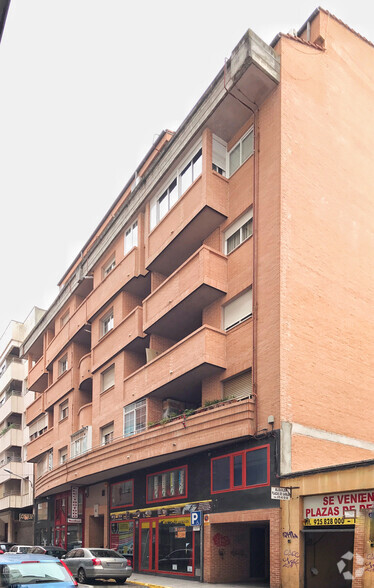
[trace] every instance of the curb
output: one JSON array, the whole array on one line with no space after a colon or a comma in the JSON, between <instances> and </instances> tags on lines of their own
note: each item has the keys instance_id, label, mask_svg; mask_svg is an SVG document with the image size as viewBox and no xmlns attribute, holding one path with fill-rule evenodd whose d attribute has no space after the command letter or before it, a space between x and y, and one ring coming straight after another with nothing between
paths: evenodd
<instances>
[{"instance_id":1,"label":"curb","mask_svg":"<svg viewBox=\"0 0 374 588\"><path fill-rule=\"evenodd\" d=\"M159 585L145 582L134 580L130 580L131 583L134 584L141 586L145 586L149 588L173 588L168 586L163 585Z\"/></svg>"}]
</instances>

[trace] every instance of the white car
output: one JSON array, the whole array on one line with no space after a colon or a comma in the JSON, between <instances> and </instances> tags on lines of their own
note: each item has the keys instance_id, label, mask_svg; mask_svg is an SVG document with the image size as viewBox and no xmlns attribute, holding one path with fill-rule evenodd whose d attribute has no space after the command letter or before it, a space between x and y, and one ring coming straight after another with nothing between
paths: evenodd
<instances>
[{"instance_id":1,"label":"white car","mask_svg":"<svg viewBox=\"0 0 374 588\"><path fill-rule=\"evenodd\" d=\"M33 546L29 545L14 545L9 549L9 553L19 553L23 554L30 553L33 548Z\"/></svg>"}]
</instances>

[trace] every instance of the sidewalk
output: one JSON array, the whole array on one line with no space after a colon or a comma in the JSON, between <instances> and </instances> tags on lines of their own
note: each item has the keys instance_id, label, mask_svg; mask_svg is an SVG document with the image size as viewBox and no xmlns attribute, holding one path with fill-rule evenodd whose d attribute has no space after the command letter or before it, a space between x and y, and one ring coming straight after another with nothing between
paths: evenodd
<instances>
[{"instance_id":1,"label":"sidewalk","mask_svg":"<svg viewBox=\"0 0 374 588\"><path fill-rule=\"evenodd\" d=\"M194 580L190 580L173 577L154 576L145 574L133 573L127 582L127 586L132 584L142 586L146 586L150 588L199 588L199 586L206 588L212 588L213 586L216 588L265 588L269 586L268 584L258 583L253 584L251 583L211 584Z\"/></svg>"}]
</instances>

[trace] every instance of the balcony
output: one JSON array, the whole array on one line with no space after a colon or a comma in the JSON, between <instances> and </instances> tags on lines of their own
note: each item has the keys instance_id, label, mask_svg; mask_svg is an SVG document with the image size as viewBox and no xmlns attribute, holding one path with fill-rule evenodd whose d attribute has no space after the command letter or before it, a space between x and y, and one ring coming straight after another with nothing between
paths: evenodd
<instances>
[{"instance_id":1,"label":"balcony","mask_svg":"<svg viewBox=\"0 0 374 588\"><path fill-rule=\"evenodd\" d=\"M85 388L87 382L92 380L91 361L91 353L89 353L84 356L81 359L79 363L79 387Z\"/></svg>"},{"instance_id":2,"label":"balcony","mask_svg":"<svg viewBox=\"0 0 374 588\"><path fill-rule=\"evenodd\" d=\"M15 479L19 480L19 477L25 477L24 470L24 465L21 461L22 458L14 455L8 455L0 461L0 470L3 476L8 476L9 479ZM1 468L5 467L10 470L13 474L6 472Z\"/></svg>"},{"instance_id":3,"label":"balcony","mask_svg":"<svg viewBox=\"0 0 374 588\"><path fill-rule=\"evenodd\" d=\"M148 255L146 261L146 268L164 275L169 275L199 248L206 237L220 225L227 216L227 208L228 180L211 171L212 164L210 160L210 170L205 171L182 196L150 234L148 238Z\"/></svg>"},{"instance_id":4,"label":"balcony","mask_svg":"<svg viewBox=\"0 0 374 588\"><path fill-rule=\"evenodd\" d=\"M188 390L194 388L202 379L210 376L226 368L226 335L220 331L208 326L204 326L199 329L151 361L124 380L124 399L127 404L149 394L163 398L172 392L172 397L178 399L189 400Z\"/></svg>"},{"instance_id":5,"label":"balcony","mask_svg":"<svg viewBox=\"0 0 374 588\"><path fill-rule=\"evenodd\" d=\"M48 384L48 374L44 366L44 357L43 355L29 371L27 378L28 388L36 392L43 392L47 388Z\"/></svg>"},{"instance_id":6,"label":"balcony","mask_svg":"<svg viewBox=\"0 0 374 588\"><path fill-rule=\"evenodd\" d=\"M176 340L180 340L189 332L196 330L201 324L202 309L227 292L227 257L207 247L203 246L181 266L151 294L143 301L144 315L144 330L149 333L153 333Z\"/></svg>"},{"instance_id":7,"label":"balcony","mask_svg":"<svg viewBox=\"0 0 374 588\"><path fill-rule=\"evenodd\" d=\"M58 378L45 392L45 411L57 402L66 394L70 391L73 387L72 369L69 369Z\"/></svg>"},{"instance_id":8,"label":"balcony","mask_svg":"<svg viewBox=\"0 0 374 588\"><path fill-rule=\"evenodd\" d=\"M90 319L107 303L108 299L113 296L125 286L130 291L137 295L139 286L142 291L141 284L145 278L141 275L145 271L142 272L140 261L140 255L139 250L136 246L123 259L108 275L91 293L87 299L87 318Z\"/></svg>"},{"instance_id":9,"label":"balcony","mask_svg":"<svg viewBox=\"0 0 374 588\"><path fill-rule=\"evenodd\" d=\"M16 380L23 381L26 376L26 369L25 365L21 360L17 359L13 359L11 363L7 367L3 373L0 378L0 392L7 388L12 381L12 380Z\"/></svg>"},{"instance_id":10,"label":"balcony","mask_svg":"<svg viewBox=\"0 0 374 588\"><path fill-rule=\"evenodd\" d=\"M94 372L101 366L108 361L126 347L132 350L136 349L138 343L137 339L141 339L146 336L143 332L143 311L142 307L136 307L133 311L124 318L121 323L106 334L93 349L92 354L93 359L92 372Z\"/></svg>"},{"instance_id":11,"label":"balcony","mask_svg":"<svg viewBox=\"0 0 374 588\"><path fill-rule=\"evenodd\" d=\"M254 402L248 398L243 400L226 402L221 405L209 407L186 418L186 420L176 419L167 424L154 426L141 433L115 441L105 446L96 447L56 468L44 475L36 481L36 495L47 493L50 489L70 482L79 483L84 479L84 483L93 483L108 479L115 471L117 475L127 473L132 470L134 464L142 462L145 468L156 461L159 463L160 447L164 448L163 452L170 460L178 452L192 453L200 447L208 448L216 444L217 440L226 441L233 439L244 438L255 433L254 418Z\"/></svg>"},{"instance_id":12,"label":"balcony","mask_svg":"<svg viewBox=\"0 0 374 588\"><path fill-rule=\"evenodd\" d=\"M50 449L52 449L55 440L53 427L52 427L41 435L27 444L27 462L36 462L40 456Z\"/></svg>"},{"instance_id":13,"label":"balcony","mask_svg":"<svg viewBox=\"0 0 374 588\"><path fill-rule=\"evenodd\" d=\"M9 415L13 413L17 413L22 414L24 409L24 405L23 398L20 394L10 396L0 407L0 422L3 422Z\"/></svg>"},{"instance_id":14,"label":"balcony","mask_svg":"<svg viewBox=\"0 0 374 588\"><path fill-rule=\"evenodd\" d=\"M19 425L11 425L0 432L0 452L4 451L10 447L14 446L21 447L23 446L23 433Z\"/></svg>"},{"instance_id":15,"label":"balcony","mask_svg":"<svg viewBox=\"0 0 374 588\"><path fill-rule=\"evenodd\" d=\"M36 398L35 399L26 409L26 425L28 425L43 413L44 413L44 402L45 396L42 394Z\"/></svg>"},{"instance_id":16,"label":"balcony","mask_svg":"<svg viewBox=\"0 0 374 588\"><path fill-rule=\"evenodd\" d=\"M46 360L46 366L49 366L61 351L69 342L87 323L87 315L86 302L83 302L74 313L66 324L62 328L52 340L46 350L45 356Z\"/></svg>"},{"instance_id":17,"label":"balcony","mask_svg":"<svg viewBox=\"0 0 374 588\"><path fill-rule=\"evenodd\" d=\"M0 511L16 508L22 508L25 506L24 501L24 497L20 495L20 493L9 494L5 493L4 494L0 499Z\"/></svg>"}]
</instances>

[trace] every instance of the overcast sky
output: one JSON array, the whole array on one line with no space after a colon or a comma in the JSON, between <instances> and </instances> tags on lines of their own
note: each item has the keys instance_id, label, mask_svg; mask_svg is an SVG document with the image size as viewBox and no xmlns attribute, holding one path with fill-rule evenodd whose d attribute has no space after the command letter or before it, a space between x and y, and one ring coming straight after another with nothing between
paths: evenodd
<instances>
[{"instance_id":1,"label":"overcast sky","mask_svg":"<svg viewBox=\"0 0 374 588\"><path fill-rule=\"evenodd\" d=\"M48 308L58 293L57 283L105 214L159 133L164 129L176 130L218 72L234 47L249 27L269 44L277 33L299 29L318 5L318 0L290 0L261 2L250 0L190 0L186 2L175 0L12 0L0 48L0 185L1 208L0 221L1 277L0 337L11 319L23 321L33 306ZM368 0L327 0L321 5L369 40L374 41L374 4Z\"/></svg>"}]
</instances>

